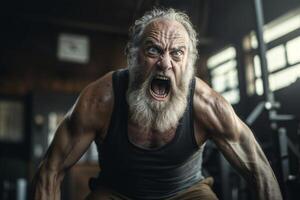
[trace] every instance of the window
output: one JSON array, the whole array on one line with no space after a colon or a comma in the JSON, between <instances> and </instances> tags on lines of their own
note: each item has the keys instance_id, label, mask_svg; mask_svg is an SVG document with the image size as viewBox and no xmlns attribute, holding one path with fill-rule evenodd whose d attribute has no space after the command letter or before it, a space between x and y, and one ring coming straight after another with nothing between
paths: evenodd
<instances>
[{"instance_id":1,"label":"window","mask_svg":"<svg viewBox=\"0 0 300 200\"><path fill-rule=\"evenodd\" d=\"M286 46L287 54L288 63L291 65L296 64L294 63L300 62L300 51L299 53L300 47L300 36L298 36L298 37L287 42Z\"/></svg>"},{"instance_id":2,"label":"window","mask_svg":"<svg viewBox=\"0 0 300 200\"><path fill-rule=\"evenodd\" d=\"M264 26L264 39L267 45L267 50L266 55L268 66L270 89L274 91L288 86L296 81L296 79L300 77L300 55L299 51L300 47L300 13L298 9L297 11L289 13L288 15L284 16L279 19L275 20ZM256 94L261 95L263 94L263 87L261 75L261 69L260 62L257 51L257 40L253 31L248 37L250 39L249 46L246 41L247 39L246 37L244 41L244 46L245 50L252 52L250 55L253 55L253 63L254 73L255 77L248 79L254 81L255 88ZM251 83L247 84L250 85Z\"/></svg>"},{"instance_id":3,"label":"window","mask_svg":"<svg viewBox=\"0 0 300 200\"><path fill-rule=\"evenodd\" d=\"M15 100L1 99L0 102L0 142L22 142L24 138L24 107L22 102Z\"/></svg>"},{"instance_id":4,"label":"window","mask_svg":"<svg viewBox=\"0 0 300 200\"><path fill-rule=\"evenodd\" d=\"M218 92L228 101L232 104L234 104L238 103L240 99L238 85L239 87L238 78L237 65L236 56L236 52L235 48L231 47L229 47L213 55L208 59L207 64L211 77L211 83L213 88Z\"/></svg>"}]
</instances>

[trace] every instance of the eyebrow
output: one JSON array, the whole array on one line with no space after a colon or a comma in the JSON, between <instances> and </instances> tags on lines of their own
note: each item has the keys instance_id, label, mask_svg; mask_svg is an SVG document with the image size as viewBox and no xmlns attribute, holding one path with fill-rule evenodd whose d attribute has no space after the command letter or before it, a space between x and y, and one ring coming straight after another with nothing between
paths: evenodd
<instances>
[{"instance_id":1,"label":"eyebrow","mask_svg":"<svg viewBox=\"0 0 300 200\"><path fill-rule=\"evenodd\" d=\"M160 44L157 43L151 39L146 39L144 43L144 45L154 45L158 47L162 48ZM176 50L187 49L186 45L181 45L183 46L173 47L172 46L171 50Z\"/></svg>"},{"instance_id":2,"label":"eyebrow","mask_svg":"<svg viewBox=\"0 0 300 200\"><path fill-rule=\"evenodd\" d=\"M187 49L187 47L185 46L180 46L178 47L174 47L170 49L172 50L176 50Z\"/></svg>"},{"instance_id":3,"label":"eyebrow","mask_svg":"<svg viewBox=\"0 0 300 200\"><path fill-rule=\"evenodd\" d=\"M146 39L144 43L144 45L154 45L159 47L162 45L160 45L156 42L155 42L151 39Z\"/></svg>"},{"instance_id":4,"label":"eyebrow","mask_svg":"<svg viewBox=\"0 0 300 200\"><path fill-rule=\"evenodd\" d=\"M147 38L144 40L144 44L142 44L146 46L149 45L153 45L161 49L163 49L163 47L152 39L153 38ZM177 47L176 46L171 48L171 51L182 50L182 49L186 50L187 48L187 46L186 45L182 45Z\"/></svg>"}]
</instances>

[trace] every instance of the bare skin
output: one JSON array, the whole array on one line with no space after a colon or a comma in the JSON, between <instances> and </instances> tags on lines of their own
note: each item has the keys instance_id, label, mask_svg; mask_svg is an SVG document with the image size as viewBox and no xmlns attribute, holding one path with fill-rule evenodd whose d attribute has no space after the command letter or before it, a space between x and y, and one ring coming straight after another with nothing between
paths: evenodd
<instances>
[{"instance_id":1,"label":"bare skin","mask_svg":"<svg viewBox=\"0 0 300 200\"><path fill-rule=\"evenodd\" d=\"M34 199L53 200L60 199L60 185L66 171L75 164L80 157L87 149L94 139L97 145L101 145L106 135L114 103L114 98L112 84L112 73L109 73L97 81L88 86L81 94L74 106L67 115L56 131L55 138L42 162L38 172L34 180ZM277 181L262 150L257 143L251 131L238 117L234 112L231 106L218 94L202 81L197 78L194 96L194 118L195 138L200 147L206 140L211 139L234 167L242 174L255 191L257 195L257 199L264 200L278 200L282 199ZM146 27L144 42L139 54L139 61L142 65L145 72L145 78L152 70L159 70L170 77L175 88L179 83L179 79L184 75L188 52L188 36L184 28L178 22L170 21L158 20ZM133 122L129 121L128 131L131 142L138 146L148 149L161 147L171 141L174 137L175 129L171 129L165 132L161 132L154 130L141 131L141 127ZM96 199L97 190L89 195L90 199ZM150 99L168 101L168 96L164 99L157 99L149 94Z\"/></svg>"},{"instance_id":2,"label":"bare skin","mask_svg":"<svg viewBox=\"0 0 300 200\"><path fill-rule=\"evenodd\" d=\"M256 199L282 199L278 183L274 174L262 150L247 125L242 122L235 113L230 104L223 99L224 98L214 91L201 80L197 79L195 95L194 96L194 111L196 118L195 127L197 140L199 144L208 139L214 141L218 148L231 164L231 165L237 169L240 173L254 189L256 195Z\"/></svg>"},{"instance_id":3,"label":"bare skin","mask_svg":"<svg viewBox=\"0 0 300 200\"><path fill-rule=\"evenodd\" d=\"M83 90L76 103L59 126L56 131L54 139L45 156L33 181L32 199L43 200L55 200L60 199L60 186L66 171L76 163L94 140L98 143L102 142L105 136L109 123L110 116L113 108L112 75L113 74L109 73Z\"/></svg>"}]
</instances>

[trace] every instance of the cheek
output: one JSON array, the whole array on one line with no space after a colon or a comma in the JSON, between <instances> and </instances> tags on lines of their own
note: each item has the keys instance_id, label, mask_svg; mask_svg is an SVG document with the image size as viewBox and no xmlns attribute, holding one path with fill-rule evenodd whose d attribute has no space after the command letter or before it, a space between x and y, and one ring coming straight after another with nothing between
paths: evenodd
<instances>
[{"instance_id":1,"label":"cheek","mask_svg":"<svg viewBox=\"0 0 300 200\"><path fill-rule=\"evenodd\" d=\"M186 71L187 67L187 63L186 59L183 59L183 60L175 64L176 67L172 68L174 69L175 80L178 86L179 83L180 84L181 81Z\"/></svg>"},{"instance_id":2,"label":"cheek","mask_svg":"<svg viewBox=\"0 0 300 200\"><path fill-rule=\"evenodd\" d=\"M180 66L178 70L179 79L183 78L181 77L184 76L187 70L187 59L183 59L180 64Z\"/></svg>"},{"instance_id":3,"label":"cheek","mask_svg":"<svg viewBox=\"0 0 300 200\"><path fill-rule=\"evenodd\" d=\"M184 60L182 60L176 63L176 74L180 76L185 72L186 65L186 61Z\"/></svg>"},{"instance_id":4,"label":"cheek","mask_svg":"<svg viewBox=\"0 0 300 200\"><path fill-rule=\"evenodd\" d=\"M185 55L182 61L182 67L184 71L186 70L188 61L188 55Z\"/></svg>"},{"instance_id":5,"label":"cheek","mask_svg":"<svg viewBox=\"0 0 300 200\"><path fill-rule=\"evenodd\" d=\"M149 68L153 62L152 59L146 56L145 56L143 52L140 52L138 57L138 61L141 66L145 68Z\"/></svg>"},{"instance_id":6,"label":"cheek","mask_svg":"<svg viewBox=\"0 0 300 200\"><path fill-rule=\"evenodd\" d=\"M150 71L154 69L156 64L156 60L151 58L145 57L142 61L141 63L143 66L145 70L146 71Z\"/></svg>"},{"instance_id":7,"label":"cheek","mask_svg":"<svg viewBox=\"0 0 300 200\"><path fill-rule=\"evenodd\" d=\"M140 75L142 78L144 82L147 78L149 78L149 77L153 71L154 69L155 71L155 61L153 59L143 56L139 56L138 62L141 69L141 73Z\"/></svg>"}]
</instances>

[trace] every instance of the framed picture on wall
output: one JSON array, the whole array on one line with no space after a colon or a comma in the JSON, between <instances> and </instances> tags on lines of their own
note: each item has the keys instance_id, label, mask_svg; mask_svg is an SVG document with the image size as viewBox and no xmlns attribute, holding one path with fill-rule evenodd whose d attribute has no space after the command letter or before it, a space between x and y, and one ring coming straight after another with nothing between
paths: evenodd
<instances>
[{"instance_id":1,"label":"framed picture on wall","mask_svg":"<svg viewBox=\"0 0 300 200\"><path fill-rule=\"evenodd\" d=\"M22 142L24 139L24 105L22 101L15 100L1 99L0 100L0 142Z\"/></svg>"}]
</instances>

